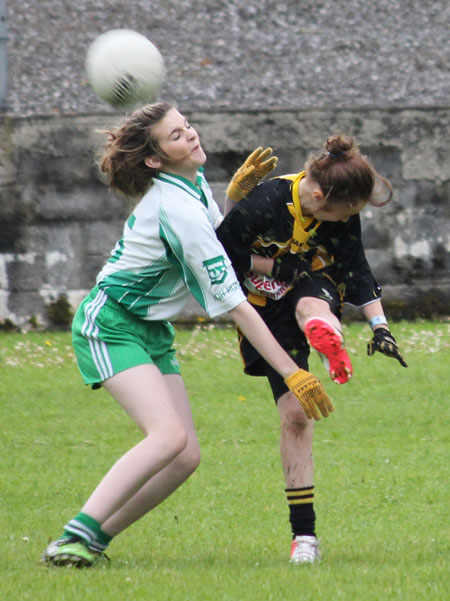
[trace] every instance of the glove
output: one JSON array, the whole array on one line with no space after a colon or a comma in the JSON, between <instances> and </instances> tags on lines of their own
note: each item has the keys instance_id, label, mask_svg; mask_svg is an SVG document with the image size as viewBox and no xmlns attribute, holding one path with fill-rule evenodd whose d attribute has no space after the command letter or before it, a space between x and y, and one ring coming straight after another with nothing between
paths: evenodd
<instances>
[{"instance_id":1,"label":"glove","mask_svg":"<svg viewBox=\"0 0 450 601\"><path fill-rule=\"evenodd\" d=\"M235 172L226 192L226 196L235 202L238 202L248 195L249 192L259 183L261 179L275 168L278 160L277 156L271 156L273 149L269 147L265 149L259 147L250 154L240 168Z\"/></svg>"},{"instance_id":2,"label":"glove","mask_svg":"<svg viewBox=\"0 0 450 601\"><path fill-rule=\"evenodd\" d=\"M274 259L274 263L271 275L276 279L287 284L297 284L303 276L311 272L311 266L307 260L303 259L297 254L289 253Z\"/></svg>"},{"instance_id":3,"label":"glove","mask_svg":"<svg viewBox=\"0 0 450 601\"><path fill-rule=\"evenodd\" d=\"M391 333L387 328L377 328L374 332L373 339L367 344L367 353L370 357L377 351L389 357L397 359L403 367L407 367L407 365L399 351L399 349L395 339Z\"/></svg>"},{"instance_id":4,"label":"glove","mask_svg":"<svg viewBox=\"0 0 450 601\"><path fill-rule=\"evenodd\" d=\"M319 410L323 417L327 417L335 409L331 400L328 396L321 382L312 374L302 369L299 369L285 379L285 382L290 391L294 394L301 405L305 413L308 418L313 418L317 421L321 419Z\"/></svg>"}]
</instances>

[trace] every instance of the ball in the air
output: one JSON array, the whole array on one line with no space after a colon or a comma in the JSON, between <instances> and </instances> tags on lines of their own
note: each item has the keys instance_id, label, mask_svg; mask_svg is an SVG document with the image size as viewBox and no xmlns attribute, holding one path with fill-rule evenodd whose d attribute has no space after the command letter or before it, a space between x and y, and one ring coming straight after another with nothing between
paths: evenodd
<instances>
[{"instance_id":1,"label":"ball in the air","mask_svg":"<svg viewBox=\"0 0 450 601\"><path fill-rule=\"evenodd\" d=\"M165 67L162 55L153 43L143 35L128 29L113 29L102 34L93 41L88 50L86 60L86 72L88 80L97 96L104 101L115 107L126 107L141 103L152 102L158 94L165 77Z\"/></svg>"}]
</instances>

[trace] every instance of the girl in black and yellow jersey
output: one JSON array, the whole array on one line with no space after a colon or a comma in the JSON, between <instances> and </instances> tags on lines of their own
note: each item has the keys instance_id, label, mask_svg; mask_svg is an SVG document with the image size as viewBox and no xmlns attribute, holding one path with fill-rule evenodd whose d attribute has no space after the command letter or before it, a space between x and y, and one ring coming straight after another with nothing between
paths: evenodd
<instances>
[{"instance_id":1,"label":"girl in black and yellow jersey","mask_svg":"<svg viewBox=\"0 0 450 601\"><path fill-rule=\"evenodd\" d=\"M391 184L375 171L369 160L361 154L353 139L345 136L336 136L328 139L321 154L310 158L301 173L274 178L259 185L231 209L217 231L217 235L227 251L249 300L256 308L279 342L303 369L307 369L310 345L321 354L335 383L346 383L352 374L352 366L345 349L340 322L344 302L360 307L374 332L368 349L370 355L377 351L397 359L406 366L387 324L381 301L381 290L372 273L366 258L361 237L360 211L367 205L384 206L392 199ZM240 336L240 345L247 374L268 377L281 419L281 457L284 471L293 537L291 560L295 563L313 562L318 558L318 545L315 533L312 446L313 420L308 419L282 380L244 337Z\"/></svg>"}]
</instances>

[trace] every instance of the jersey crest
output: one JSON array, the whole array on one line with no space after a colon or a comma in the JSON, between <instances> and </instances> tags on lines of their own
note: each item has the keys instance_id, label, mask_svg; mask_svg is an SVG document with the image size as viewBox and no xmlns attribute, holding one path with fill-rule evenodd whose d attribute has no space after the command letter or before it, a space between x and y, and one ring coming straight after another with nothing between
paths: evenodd
<instances>
[{"instance_id":1,"label":"jersey crest","mask_svg":"<svg viewBox=\"0 0 450 601\"><path fill-rule=\"evenodd\" d=\"M204 261L203 260L202 264L207 270L211 283L212 284L220 284L224 282L227 276L227 272L225 260L224 256L221 255Z\"/></svg>"}]
</instances>

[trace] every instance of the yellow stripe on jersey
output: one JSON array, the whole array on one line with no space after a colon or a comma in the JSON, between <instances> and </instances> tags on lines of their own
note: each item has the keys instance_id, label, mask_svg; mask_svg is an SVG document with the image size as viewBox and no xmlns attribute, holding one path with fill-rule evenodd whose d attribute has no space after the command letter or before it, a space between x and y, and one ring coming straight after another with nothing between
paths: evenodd
<instances>
[{"instance_id":1,"label":"yellow stripe on jersey","mask_svg":"<svg viewBox=\"0 0 450 601\"><path fill-rule=\"evenodd\" d=\"M291 242L291 252L297 253L309 250L309 246L305 243L314 235L317 228L322 224L319 220L312 229L307 231L307 229L313 222L315 218L311 217L305 218L302 213L299 195L299 185L301 181L306 175L304 171L298 173L300 174L283 176L284 179L288 179L293 182L291 190L293 203L288 205L288 209L290 213L294 218L294 227Z\"/></svg>"}]
</instances>

